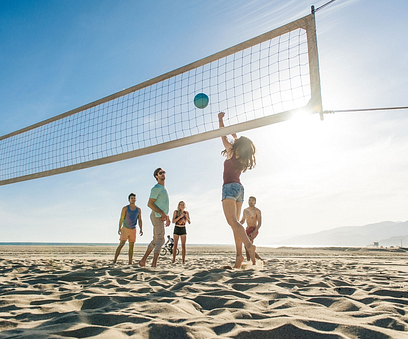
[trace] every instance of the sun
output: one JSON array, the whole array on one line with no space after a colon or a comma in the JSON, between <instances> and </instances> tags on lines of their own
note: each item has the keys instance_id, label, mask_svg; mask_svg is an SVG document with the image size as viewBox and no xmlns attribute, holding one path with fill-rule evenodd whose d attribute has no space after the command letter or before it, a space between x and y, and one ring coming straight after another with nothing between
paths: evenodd
<instances>
[{"instance_id":1,"label":"sun","mask_svg":"<svg viewBox=\"0 0 408 339\"><path fill-rule=\"evenodd\" d=\"M318 114L298 114L290 120L258 129L251 133L258 147L258 155L263 158L263 161L275 167L279 163L282 165L302 165L312 167L320 163L329 161L331 162L336 161L336 155L339 149L332 149L330 141L333 135L337 133L335 120L330 118L321 121Z\"/></svg>"}]
</instances>

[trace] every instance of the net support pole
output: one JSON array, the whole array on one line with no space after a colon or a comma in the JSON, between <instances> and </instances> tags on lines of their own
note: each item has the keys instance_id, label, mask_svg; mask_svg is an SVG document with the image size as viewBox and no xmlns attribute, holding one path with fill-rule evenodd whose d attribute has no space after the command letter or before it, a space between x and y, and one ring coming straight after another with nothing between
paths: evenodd
<instances>
[{"instance_id":1,"label":"net support pole","mask_svg":"<svg viewBox=\"0 0 408 339\"><path fill-rule=\"evenodd\" d=\"M316 33L315 19L315 15L311 13L310 19L306 21L307 30L306 28L309 54L309 67L311 87L311 99L308 105L308 109L315 113L319 113L321 121L323 118L323 111L321 94L320 81L319 68L318 53Z\"/></svg>"}]
</instances>

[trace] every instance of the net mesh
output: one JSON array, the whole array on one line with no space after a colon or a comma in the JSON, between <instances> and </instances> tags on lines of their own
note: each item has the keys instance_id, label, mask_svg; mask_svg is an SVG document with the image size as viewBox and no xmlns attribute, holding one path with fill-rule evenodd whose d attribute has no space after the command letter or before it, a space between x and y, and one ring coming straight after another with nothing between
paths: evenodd
<instances>
[{"instance_id":1,"label":"net mesh","mask_svg":"<svg viewBox=\"0 0 408 339\"><path fill-rule=\"evenodd\" d=\"M251 46L220 58L109 100L67 116L0 140L0 182L4 184L18 178L56 171L72 167L77 170L82 164L110 157L218 129L217 113L224 110L227 114L225 121L228 126L306 106L311 97L307 31L303 28L297 28L276 37ZM210 102L206 108L200 109L194 106L194 96L201 92L207 94Z\"/></svg>"}]
</instances>

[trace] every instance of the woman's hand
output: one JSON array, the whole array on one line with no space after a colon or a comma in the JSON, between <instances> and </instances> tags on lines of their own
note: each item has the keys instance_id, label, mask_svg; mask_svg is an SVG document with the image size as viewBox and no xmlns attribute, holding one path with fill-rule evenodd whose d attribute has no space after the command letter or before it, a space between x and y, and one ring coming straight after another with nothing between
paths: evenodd
<instances>
[{"instance_id":1,"label":"woman's hand","mask_svg":"<svg viewBox=\"0 0 408 339\"><path fill-rule=\"evenodd\" d=\"M224 124L223 119L225 115L225 113L224 112L220 112L218 115L219 125L220 128L224 127Z\"/></svg>"}]
</instances>

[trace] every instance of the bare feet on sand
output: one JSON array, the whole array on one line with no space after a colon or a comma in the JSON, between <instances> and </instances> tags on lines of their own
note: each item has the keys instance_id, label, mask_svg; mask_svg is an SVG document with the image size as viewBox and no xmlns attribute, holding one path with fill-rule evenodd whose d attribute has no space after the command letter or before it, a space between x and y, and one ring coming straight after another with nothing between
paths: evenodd
<instances>
[{"instance_id":1,"label":"bare feet on sand","mask_svg":"<svg viewBox=\"0 0 408 339\"><path fill-rule=\"evenodd\" d=\"M247 249L250 256L250 258L252 262L253 265L257 264L256 263L256 256L255 258L256 252L256 247L257 246L253 245L251 247Z\"/></svg>"},{"instance_id":2,"label":"bare feet on sand","mask_svg":"<svg viewBox=\"0 0 408 339\"><path fill-rule=\"evenodd\" d=\"M244 257L241 255L236 257L236 261L234 267L235 268L241 268L242 262L244 261Z\"/></svg>"},{"instance_id":3,"label":"bare feet on sand","mask_svg":"<svg viewBox=\"0 0 408 339\"><path fill-rule=\"evenodd\" d=\"M145 267L146 265L147 264L143 261L141 259L138 263L140 267Z\"/></svg>"}]
</instances>

